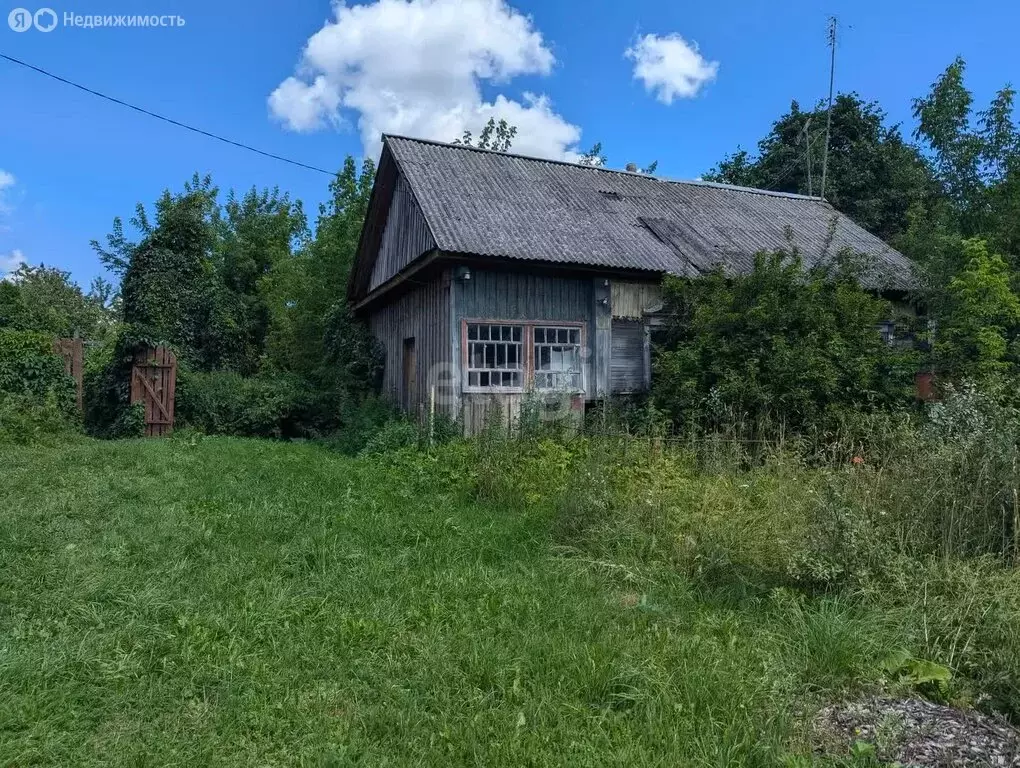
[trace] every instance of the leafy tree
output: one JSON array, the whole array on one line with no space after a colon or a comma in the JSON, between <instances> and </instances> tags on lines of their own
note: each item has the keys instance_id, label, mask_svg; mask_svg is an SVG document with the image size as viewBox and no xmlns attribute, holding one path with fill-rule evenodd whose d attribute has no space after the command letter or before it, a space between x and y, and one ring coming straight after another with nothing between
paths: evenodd
<instances>
[{"instance_id":1,"label":"leafy tree","mask_svg":"<svg viewBox=\"0 0 1020 768\"><path fill-rule=\"evenodd\" d=\"M109 296L103 283L95 284L93 292L85 293L71 279L70 273L43 265L33 266L23 264L4 281L0 283L0 327L44 333L53 336L69 337L76 335L91 339L99 339L113 324L113 313L107 304Z\"/></svg>"},{"instance_id":2,"label":"leafy tree","mask_svg":"<svg viewBox=\"0 0 1020 768\"><path fill-rule=\"evenodd\" d=\"M965 237L983 236L991 238L993 245L1014 257L1020 255L1020 231L1016 216L1020 211L1020 130L1013 120L1015 92L1009 85L1001 89L986 110L973 114L973 94L964 86L965 62L958 57L934 82L927 97L914 100L913 108L918 127L914 135L924 144L930 155L947 205L938 213Z\"/></svg>"},{"instance_id":3,"label":"leafy tree","mask_svg":"<svg viewBox=\"0 0 1020 768\"><path fill-rule=\"evenodd\" d=\"M1007 263L1001 256L990 252L985 241L977 239L963 241L962 247L965 266L949 283L946 298L935 333L935 357L941 368L952 376L983 379L995 374L1006 372L1012 367L1006 356L1020 324L1020 300L1010 287L1010 275Z\"/></svg>"},{"instance_id":4,"label":"leafy tree","mask_svg":"<svg viewBox=\"0 0 1020 768\"><path fill-rule=\"evenodd\" d=\"M588 150L581 154L577 162L581 165L595 167L605 167L608 161L607 156L603 153L601 142L597 142Z\"/></svg>"},{"instance_id":5,"label":"leafy tree","mask_svg":"<svg viewBox=\"0 0 1020 768\"><path fill-rule=\"evenodd\" d=\"M860 288L857 278L861 266L846 256L833 268L805 269L797 253L758 254L750 274L729 278L719 270L694 280L666 277L664 288L669 321L655 365L652 391L656 404L677 423L718 423L728 418L781 419L794 428L820 424L831 409L876 407L905 401L913 373L908 354L892 348L883 341L876 326L890 315L889 305Z\"/></svg>"},{"instance_id":6,"label":"leafy tree","mask_svg":"<svg viewBox=\"0 0 1020 768\"><path fill-rule=\"evenodd\" d=\"M456 139L453 143L501 152L508 152L517 133L517 127L508 124L505 119L500 119L497 124L495 118L490 118L478 136L477 140L473 140L471 131L465 130L460 139Z\"/></svg>"},{"instance_id":7,"label":"leafy tree","mask_svg":"<svg viewBox=\"0 0 1020 768\"><path fill-rule=\"evenodd\" d=\"M210 324L214 317L216 296L213 256L219 211L216 201L217 191L208 176L201 179L196 175L181 193L173 194L166 190L156 202L154 222L150 223L142 207L138 218L143 234L143 240L131 248L122 288L124 321L135 328L135 333L153 341L168 343L187 361L204 368L212 367L215 363L202 347L218 331Z\"/></svg>"},{"instance_id":8,"label":"leafy tree","mask_svg":"<svg viewBox=\"0 0 1020 768\"><path fill-rule=\"evenodd\" d=\"M214 258L220 282L214 308L217 318L213 325L220 330L209 343L220 348L208 352L218 360L218 367L249 375L255 373L262 363L271 321L271 276L276 265L290 260L307 239L306 221L300 202L291 203L287 195L281 195L277 189L259 191L253 188L240 199L231 191L224 206L220 232Z\"/></svg>"},{"instance_id":9,"label":"leafy tree","mask_svg":"<svg viewBox=\"0 0 1020 768\"><path fill-rule=\"evenodd\" d=\"M267 343L269 358L277 369L293 372L324 384L335 384L336 368L324 355L327 316L342 316L346 306L346 293L375 176L375 167L371 160L366 160L359 170L352 157L348 156L342 169L330 184L331 199L320 206L315 235L294 258L278 262L268 280L266 291L270 297L272 317Z\"/></svg>"},{"instance_id":10,"label":"leafy tree","mask_svg":"<svg viewBox=\"0 0 1020 768\"><path fill-rule=\"evenodd\" d=\"M905 231L911 206L923 205L935 191L931 170L917 149L904 141L897 126L886 127L884 113L877 103L863 101L856 93L838 95L833 104L826 199L866 229L888 240ZM767 136L759 142L757 157L741 149L727 157L703 177L707 180L778 191L818 195L824 149L825 107L822 101L812 111L802 111L794 101L789 112L778 119Z\"/></svg>"}]
</instances>

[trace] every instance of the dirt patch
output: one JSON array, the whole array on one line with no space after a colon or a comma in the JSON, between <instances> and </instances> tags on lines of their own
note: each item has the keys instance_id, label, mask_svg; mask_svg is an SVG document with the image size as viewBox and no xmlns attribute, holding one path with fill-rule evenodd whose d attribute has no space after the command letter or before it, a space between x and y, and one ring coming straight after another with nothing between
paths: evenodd
<instances>
[{"instance_id":1,"label":"dirt patch","mask_svg":"<svg viewBox=\"0 0 1020 768\"><path fill-rule=\"evenodd\" d=\"M874 697L866 699L833 704L820 711L813 722L816 743L827 752L849 749L858 740L875 745L880 760L897 762L906 766L1020 766L1020 732L1001 720L972 711L961 710L920 699L897 699L885 697Z\"/></svg>"}]
</instances>

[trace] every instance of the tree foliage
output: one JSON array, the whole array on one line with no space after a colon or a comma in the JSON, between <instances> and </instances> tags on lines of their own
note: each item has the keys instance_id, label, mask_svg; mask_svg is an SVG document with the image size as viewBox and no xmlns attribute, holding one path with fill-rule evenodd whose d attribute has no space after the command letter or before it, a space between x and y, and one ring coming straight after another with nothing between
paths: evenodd
<instances>
[{"instance_id":1,"label":"tree foliage","mask_svg":"<svg viewBox=\"0 0 1020 768\"><path fill-rule=\"evenodd\" d=\"M999 90L988 107L975 113L973 95L964 85L965 62L958 57L934 82L928 95L914 100L913 109L918 125L915 136L927 150L941 189L941 204L928 219L938 219L965 238L978 236L987 238L994 249L1009 254L1015 271L1020 249L1020 129L1014 120L1015 91L1008 85Z\"/></svg>"},{"instance_id":2,"label":"tree foliage","mask_svg":"<svg viewBox=\"0 0 1020 768\"><path fill-rule=\"evenodd\" d=\"M180 192L164 191L151 211L139 203L132 221L140 239L131 241L117 219L104 247L93 243L107 267L124 275L121 290L124 327L109 350L105 362L89 372L90 420L98 434L117 435L127 404L126 378L134 347L165 342L177 352L181 374L182 419L215 431L237 430L247 423L255 434L295 435L322 430L336 425L340 406L371 388L374 348L362 324L351 317L346 304L346 290L374 178L374 165L367 161L359 170L350 156L330 185L331 198L320 207L314 236L310 235L302 206L277 190L250 190L241 197L230 191L222 204L211 178L195 175ZM231 391L248 399L228 415L222 397ZM214 410L203 416L198 412L204 405Z\"/></svg>"},{"instance_id":3,"label":"tree foliage","mask_svg":"<svg viewBox=\"0 0 1020 768\"><path fill-rule=\"evenodd\" d=\"M267 289L271 298L272 321L267 343L267 356L272 365L280 370L296 373L323 386L349 385L353 382L343 381L335 361L328 358L326 338L334 332L330 328L333 318L347 315L346 293L375 176L374 162L366 160L359 169L352 158L348 156L342 169L330 184L330 197L319 209L314 237L290 260L281 262L270 278ZM352 334L364 332L356 322L347 331Z\"/></svg>"},{"instance_id":4,"label":"tree foliage","mask_svg":"<svg viewBox=\"0 0 1020 768\"><path fill-rule=\"evenodd\" d=\"M908 354L889 346L881 338L877 325L891 315L888 304L862 289L857 281L859 266L847 257L832 268L805 269L797 253L758 254L750 274L729 278L719 270L694 280L669 277L665 282L665 301L669 322L653 375L653 394L656 404L677 423L709 424L730 419L773 420L795 428L822 423L829 412L842 408L870 408L904 401L913 375Z\"/></svg>"},{"instance_id":5,"label":"tree foliage","mask_svg":"<svg viewBox=\"0 0 1020 768\"><path fill-rule=\"evenodd\" d=\"M826 199L863 227L889 241L906 230L911 206L923 205L935 190L931 171L918 149L904 140L897 126L885 126L885 112L875 102L866 102L854 93L838 95L833 104ZM781 116L758 145L757 157L740 148L705 175L706 180L792 193L819 195L824 151L825 105L820 101L813 110L804 111L793 101L789 112Z\"/></svg>"},{"instance_id":6,"label":"tree foliage","mask_svg":"<svg viewBox=\"0 0 1020 768\"><path fill-rule=\"evenodd\" d=\"M517 127L509 124L505 119L501 119L497 122L494 118L490 118L475 140L471 131L465 130L459 139L454 140L453 144L461 144L478 148L491 150L499 152L508 152L512 146L513 140L517 133Z\"/></svg>"},{"instance_id":7,"label":"tree foliage","mask_svg":"<svg viewBox=\"0 0 1020 768\"><path fill-rule=\"evenodd\" d=\"M4 281L0 281L0 328L43 333L59 337L80 336L87 339L100 339L114 323L113 301L109 285L103 281L93 282L93 289L86 293L70 279L70 273L43 265L33 266L23 264Z\"/></svg>"},{"instance_id":8,"label":"tree foliage","mask_svg":"<svg viewBox=\"0 0 1020 768\"><path fill-rule=\"evenodd\" d=\"M981 379L1015 370L1015 358L1012 362L1006 357L1020 324L1020 300L1011 288L1008 265L1002 257L989 251L985 240L971 239L963 242L964 268L949 281L941 322L936 332L934 349L939 367L959 377Z\"/></svg>"}]
</instances>

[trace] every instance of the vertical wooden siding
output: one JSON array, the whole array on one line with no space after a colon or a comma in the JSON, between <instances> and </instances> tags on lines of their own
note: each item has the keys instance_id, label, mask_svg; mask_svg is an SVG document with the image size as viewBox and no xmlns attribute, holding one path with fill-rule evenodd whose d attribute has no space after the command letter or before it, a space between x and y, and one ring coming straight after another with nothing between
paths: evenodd
<instances>
[{"instance_id":1,"label":"vertical wooden siding","mask_svg":"<svg viewBox=\"0 0 1020 768\"><path fill-rule=\"evenodd\" d=\"M457 303L459 318L486 317L505 319L589 322L592 310L592 281L588 278L558 277L517 272L471 269L471 280L457 280Z\"/></svg>"},{"instance_id":2,"label":"vertical wooden siding","mask_svg":"<svg viewBox=\"0 0 1020 768\"><path fill-rule=\"evenodd\" d=\"M453 413L451 388L450 303L449 270L446 270L373 311L368 318L369 327L385 350L385 364L382 393L395 403L406 403L408 393L404 391L403 371L404 339L415 338L416 371L414 375L416 398L411 410L421 416L426 411L431 387L436 388L436 412Z\"/></svg>"},{"instance_id":3,"label":"vertical wooden siding","mask_svg":"<svg viewBox=\"0 0 1020 768\"><path fill-rule=\"evenodd\" d=\"M589 277L564 277L530 274L526 272L472 269L470 280L454 279L454 326L459 328L463 319L482 319L563 322L585 322L584 387L587 398L595 395L593 341L596 314L595 301L595 282ZM466 434L475 434L493 417L511 426L519 414L522 398L520 394L474 394L464 393L456 413L462 420ZM454 344L454 362L457 388L462 385L460 338Z\"/></svg>"},{"instance_id":4,"label":"vertical wooden siding","mask_svg":"<svg viewBox=\"0 0 1020 768\"><path fill-rule=\"evenodd\" d=\"M374 289L395 275L417 258L434 249L436 245L425 219L405 178L398 172L391 202L379 249L373 269L369 289Z\"/></svg>"},{"instance_id":5,"label":"vertical wooden siding","mask_svg":"<svg viewBox=\"0 0 1020 768\"><path fill-rule=\"evenodd\" d=\"M455 280L456 326L464 319L478 319L585 322L587 328L584 377L586 394L594 394L590 385L592 370L591 342L594 315L592 279L536 275L520 272L471 269L471 280Z\"/></svg>"},{"instance_id":6,"label":"vertical wooden siding","mask_svg":"<svg viewBox=\"0 0 1020 768\"><path fill-rule=\"evenodd\" d=\"M663 302L661 285L657 283L644 283L612 280L612 317L638 320L643 318L646 313L660 308Z\"/></svg>"}]
</instances>

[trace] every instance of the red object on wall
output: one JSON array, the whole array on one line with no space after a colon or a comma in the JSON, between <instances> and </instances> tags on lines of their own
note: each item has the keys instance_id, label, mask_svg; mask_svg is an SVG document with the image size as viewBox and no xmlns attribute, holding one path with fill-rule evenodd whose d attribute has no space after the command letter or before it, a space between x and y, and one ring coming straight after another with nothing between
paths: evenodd
<instances>
[{"instance_id":1,"label":"red object on wall","mask_svg":"<svg viewBox=\"0 0 1020 768\"><path fill-rule=\"evenodd\" d=\"M924 402L931 402L938 401L940 398L936 390L935 375L930 372L919 372L915 374L916 398Z\"/></svg>"}]
</instances>

